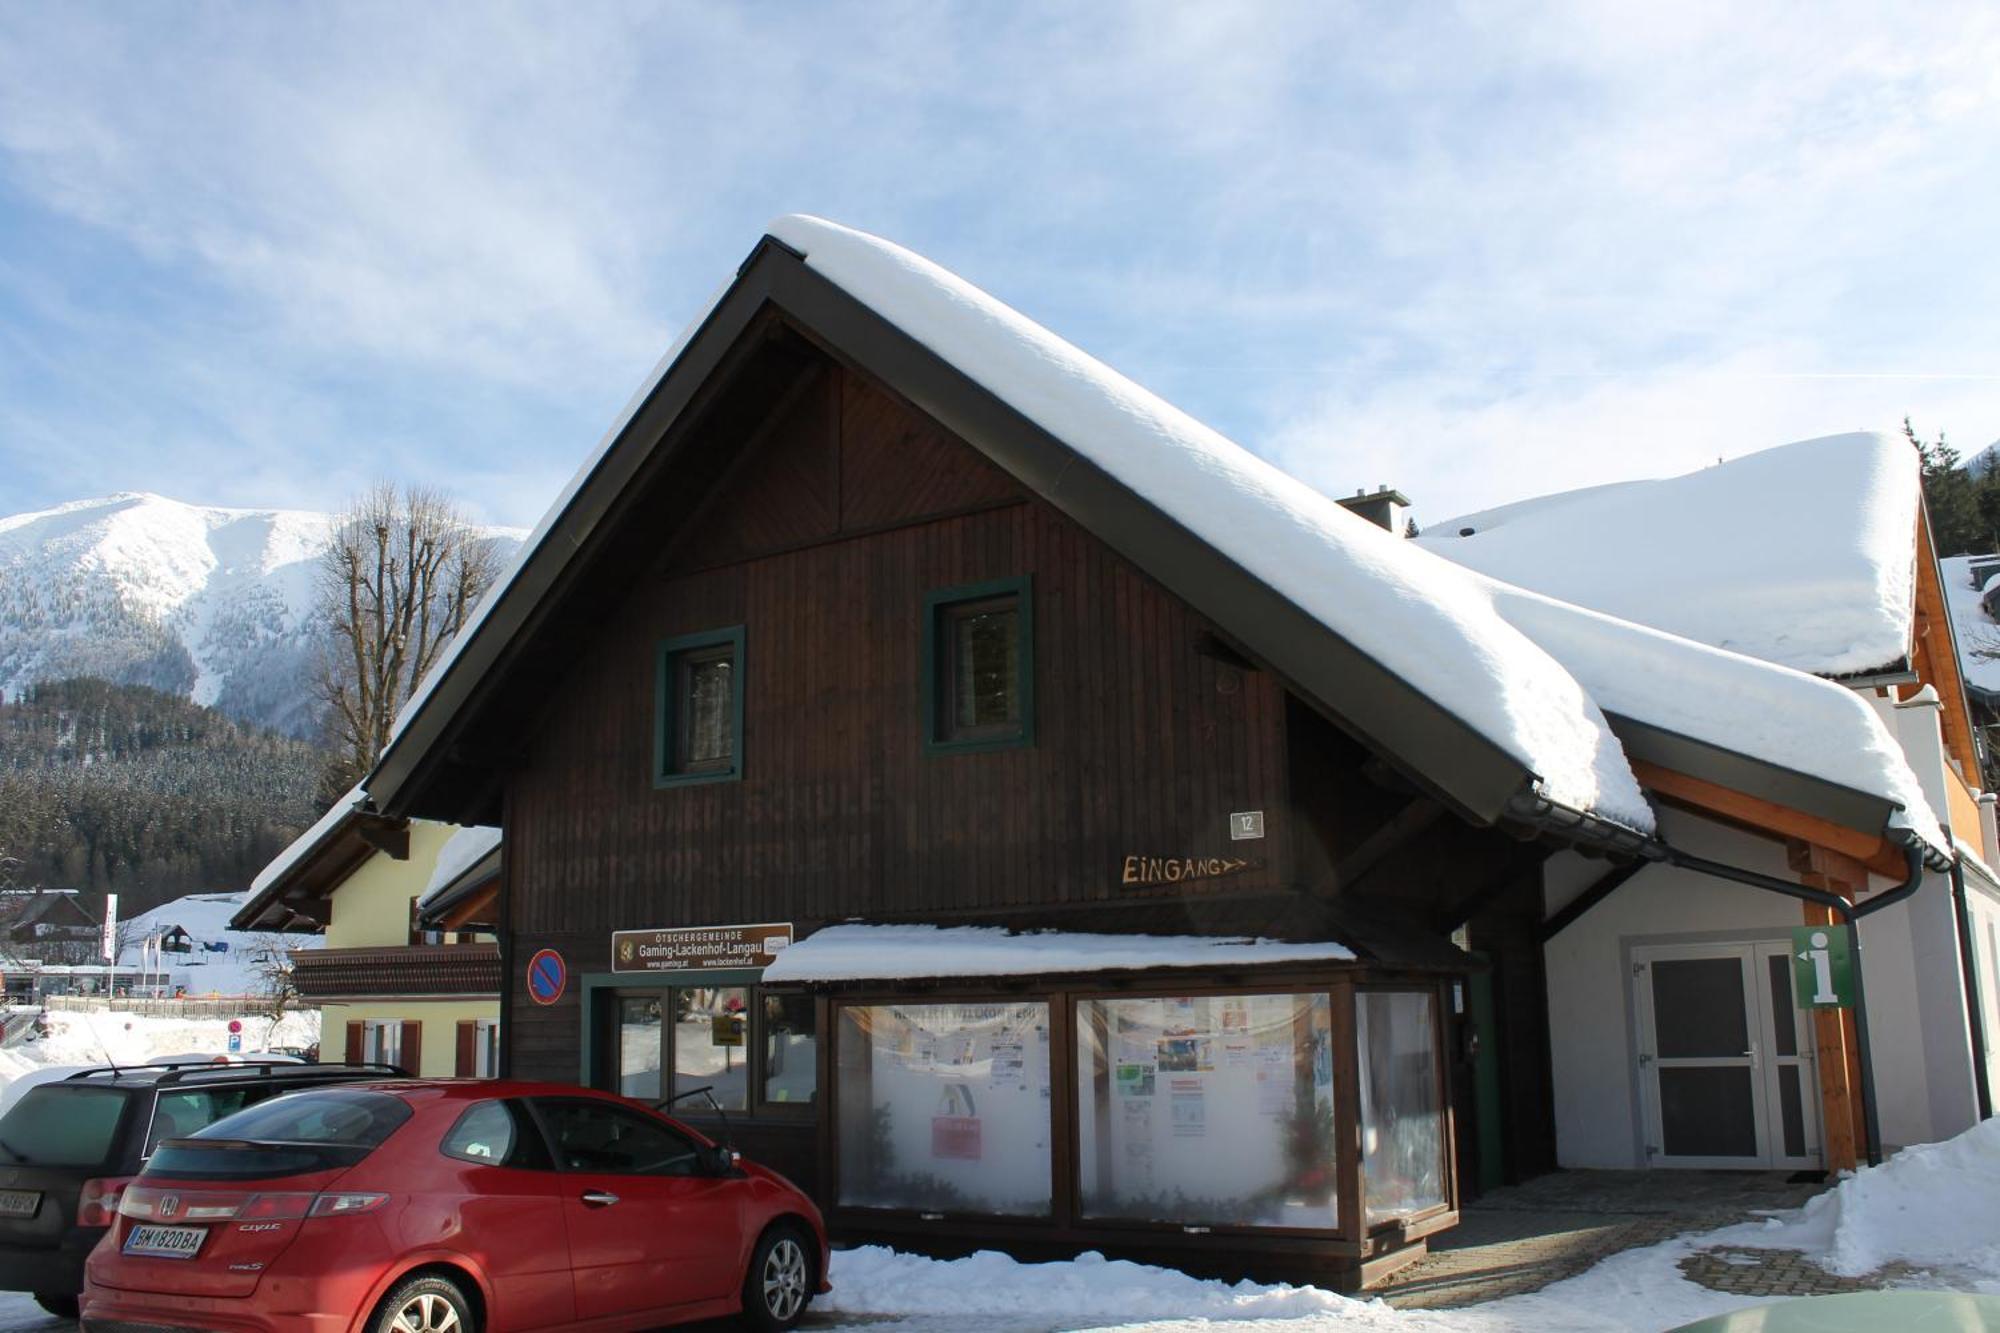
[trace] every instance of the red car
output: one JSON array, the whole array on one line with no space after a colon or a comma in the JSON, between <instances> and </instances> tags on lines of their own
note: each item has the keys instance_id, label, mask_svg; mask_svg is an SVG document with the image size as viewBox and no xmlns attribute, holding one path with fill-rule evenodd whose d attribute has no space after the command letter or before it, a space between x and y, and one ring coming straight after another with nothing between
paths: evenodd
<instances>
[{"instance_id":1,"label":"red car","mask_svg":"<svg viewBox=\"0 0 2000 1333\"><path fill-rule=\"evenodd\" d=\"M161 1146L119 1201L117 1222L88 1260L81 1315L84 1330L441 1333L542 1329L634 1330L739 1313L760 1330L790 1329L825 1282L826 1239L819 1212L797 1187L671 1119L616 1096L565 1085L520 1082L412 1080L311 1089L273 1099Z\"/></svg>"}]
</instances>

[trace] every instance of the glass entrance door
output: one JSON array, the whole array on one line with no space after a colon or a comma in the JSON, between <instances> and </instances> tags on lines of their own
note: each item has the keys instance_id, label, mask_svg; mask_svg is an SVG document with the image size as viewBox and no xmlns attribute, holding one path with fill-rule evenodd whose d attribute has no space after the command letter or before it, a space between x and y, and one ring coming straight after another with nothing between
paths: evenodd
<instances>
[{"instance_id":1,"label":"glass entrance door","mask_svg":"<svg viewBox=\"0 0 2000 1333\"><path fill-rule=\"evenodd\" d=\"M1804 1017L1793 1006L1789 953L1780 942L1646 947L1634 950L1634 985L1647 1161L1658 1166L1735 1167L1811 1166L1819 1161L1816 1082L1811 1062L1813 1048Z\"/></svg>"}]
</instances>

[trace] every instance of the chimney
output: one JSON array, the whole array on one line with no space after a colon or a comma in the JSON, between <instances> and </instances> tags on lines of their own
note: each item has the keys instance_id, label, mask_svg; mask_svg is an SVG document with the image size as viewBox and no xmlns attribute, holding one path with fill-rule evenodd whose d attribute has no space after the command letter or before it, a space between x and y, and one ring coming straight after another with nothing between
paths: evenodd
<instances>
[{"instance_id":1,"label":"chimney","mask_svg":"<svg viewBox=\"0 0 2000 1333\"><path fill-rule=\"evenodd\" d=\"M1355 496L1337 499L1340 505L1396 535L1401 535L1404 529L1404 513L1411 504L1409 498L1382 482L1373 493L1357 489Z\"/></svg>"}]
</instances>

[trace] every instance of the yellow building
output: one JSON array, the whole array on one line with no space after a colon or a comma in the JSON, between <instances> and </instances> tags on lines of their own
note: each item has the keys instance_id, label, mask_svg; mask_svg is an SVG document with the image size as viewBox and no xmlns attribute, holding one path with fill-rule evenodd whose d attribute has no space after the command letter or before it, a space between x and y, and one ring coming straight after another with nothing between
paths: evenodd
<instances>
[{"instance_id":1,"label":"yellow building","mask_svg":"<svg viewBox=\"0 0 2000 1333\"><path fill-rule=\"evenodd\" d=\"M423 1077L491 1076L499 1072L499 950L488 921L499 869L500 831L419 820L389 820L367 811L362 793L351 792L258 875L250 900L230 923L237 929L322 931L327 947L293 954L293 976L301 1002L321 1008L321 1059L387 1063ZM428 922L420 912L420 898L439 913Z\"/></svg>"}]
</instances>

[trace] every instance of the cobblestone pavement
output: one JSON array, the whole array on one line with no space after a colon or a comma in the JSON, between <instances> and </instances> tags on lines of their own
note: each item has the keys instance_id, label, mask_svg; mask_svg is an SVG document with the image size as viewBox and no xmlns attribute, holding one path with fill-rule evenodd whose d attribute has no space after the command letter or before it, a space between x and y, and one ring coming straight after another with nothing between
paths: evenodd
<instances>
[{"instance_id":1,"label":"cobblestone pavement","mask_svg":"<svg viewBox=\"0 0 2000 1333\"><path fill-rule=\"evenodd\" d=\"M1376 1292L1391 1304L1402 1308L1435 1308L1468 1305L1529 1292L1580 1273L1612 1253L1747 1220L1766 1212L1799 1207L1825 1187L1819 1183L1795 1183L1783 1172L1650 1172L1564 1171L1494 1192L1468 1206L1458 1228L1434 1238L1430 1255L1394 1276ZM1750 1295L1811 1294L1873 1288L1885 1281L1839 1279L1820 1271L1795 1252L1731 1249L1697 1255L1682 1267L1691 1279L1718 1290Z\"/></svg>"}]
</instances>

